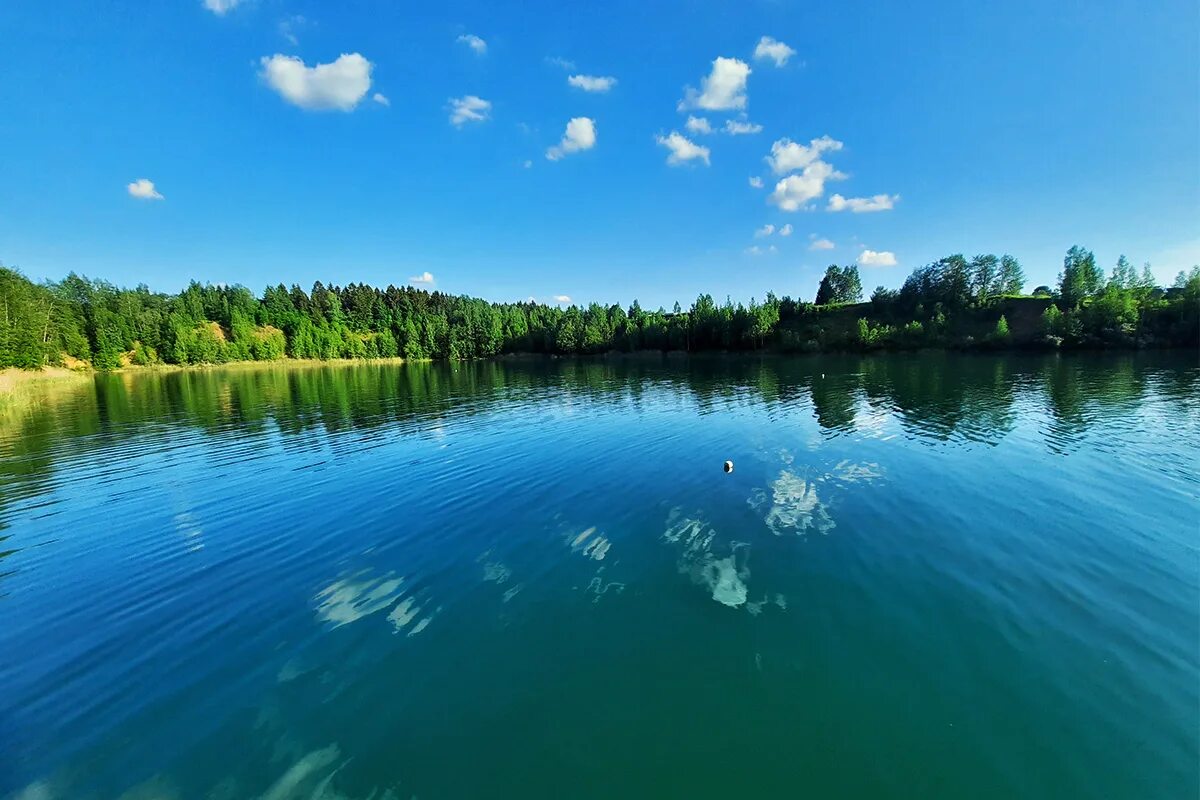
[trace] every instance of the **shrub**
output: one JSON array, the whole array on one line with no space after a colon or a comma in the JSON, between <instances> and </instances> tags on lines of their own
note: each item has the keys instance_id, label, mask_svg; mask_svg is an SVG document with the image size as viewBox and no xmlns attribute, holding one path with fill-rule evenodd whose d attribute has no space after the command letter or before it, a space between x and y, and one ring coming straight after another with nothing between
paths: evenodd
<instances>
[{"instance_id":1,"label":"shrub","mask_svg":"<svg viewBox=\"0 0 1200 800\"><path fill-rule=\"evenodd\" d=\"M994 332L995 339L999 341L1004 341L1008 339L1010 334L1009 327L1005 316L1001 315L996 325Z\"/></svg>"}]
</instances>

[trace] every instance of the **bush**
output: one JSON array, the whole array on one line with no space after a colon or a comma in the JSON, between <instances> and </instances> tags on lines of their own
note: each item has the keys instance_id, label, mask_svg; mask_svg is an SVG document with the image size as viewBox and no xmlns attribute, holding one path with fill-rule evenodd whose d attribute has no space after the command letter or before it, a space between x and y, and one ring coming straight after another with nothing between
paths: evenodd
<instances>
[{"instance_id":1,"label":"bush","mask_svg":"<svg viewBox=\"0 0 1200 800\"><path fill-rule=\"evenodd\" d=\"M139 341L135 341L132 358L132 363L139 366L148 366L159 361L158 355L154 348L144 345Z\"/></svg>"},{"instance_id":2,"label":"bush","mask_svg":"<svg viewBox=\"0 0 1200 800\"><path fill-rule=\"evenodd\" d=\"M251 349L254 360L264 361L279 360L285 356L286 342L284 332L271 326L261 326L255 328Z\"/></svg>"},{"instance_id":3,"label":"bush","mask_svg":"<svg viewBox=\"0 0 1200 800\"><path fill-rule=\"evenodd\" d=\"M1008 324L1005 316L1001 315L996 325L994 332L994 338L998 341L1006 341L1009 337L1010 333Z\"/></svg>"}]
</instances>

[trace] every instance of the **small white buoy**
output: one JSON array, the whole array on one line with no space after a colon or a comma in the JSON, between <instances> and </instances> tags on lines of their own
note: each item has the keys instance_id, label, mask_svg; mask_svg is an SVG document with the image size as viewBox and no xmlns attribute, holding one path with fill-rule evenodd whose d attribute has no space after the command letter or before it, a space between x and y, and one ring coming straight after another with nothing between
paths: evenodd
<instances>
[{"instance_id":1,"label":"small white buoy","mask_svg":"<svg viewBox=\"0 0 1200 800\"><path fill-rule=\"evenodd\" d=\"M825 377L825 373L822 373L821 376L822 379L826 378Z\"/></svg>"},{"instance_id":2,"label":"small white buoy","mask_svg":"<svg viewBox=\"0 0 1200 800\"><path fill-rule=\"evenodd\" d=\"M724 473L731 473L734 468L733 462L730 460L726 460L724 463Z\"/></svg>"}]
</instances>

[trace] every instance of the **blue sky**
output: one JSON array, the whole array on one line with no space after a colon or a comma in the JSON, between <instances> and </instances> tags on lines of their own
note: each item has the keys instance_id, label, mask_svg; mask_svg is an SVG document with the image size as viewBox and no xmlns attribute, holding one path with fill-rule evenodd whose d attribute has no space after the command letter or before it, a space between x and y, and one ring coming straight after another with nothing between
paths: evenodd
<instances>
[{"instance_id":1,"label":"blue sky","mask_svg":"<svg viewBox=\"0 0 1200 800\"><path fill-rule=\"evenodd\" d=\"M772 290L810 299L826 264L860 262L864 286L898 286L911 269L950 252L1011 252L1023 262L1032 285L1052 282L1070 244L1091 246L1106 269L1124 252L1137 265L1149 260L1163 282L1200 259L1200 14L1195 0L1152 2L768 2L442 3L275 0L175 0L158 2L10 0L0 7L0 260L37 279L77 273L175 291L192 278L261 288L271 282L400 284L430 274L437 289L501 300L526 299L685 304L701 292L744 301ZM726 133L727 122L752 132Z\"/></svg>"}]
</instances>

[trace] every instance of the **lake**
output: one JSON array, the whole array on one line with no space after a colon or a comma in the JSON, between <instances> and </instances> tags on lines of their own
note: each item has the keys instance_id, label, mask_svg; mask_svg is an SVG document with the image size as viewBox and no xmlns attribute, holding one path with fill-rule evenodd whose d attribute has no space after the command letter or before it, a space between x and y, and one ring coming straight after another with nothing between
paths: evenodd
<instances>
[{"instance_id":1,"label":"lake","mask_svg":"<svg viewBox=\"0 0 1200 800\"><path fill-rule=\"evenodd\" d=\"M871 357L658 358L267 368L108 375L53 391L0 421L0 798L480 798L748 797L889 798L1187 798L1200 791L1200 370L1194 353L1058 356L920 354Z\"/></svg>"}]
</instances>

